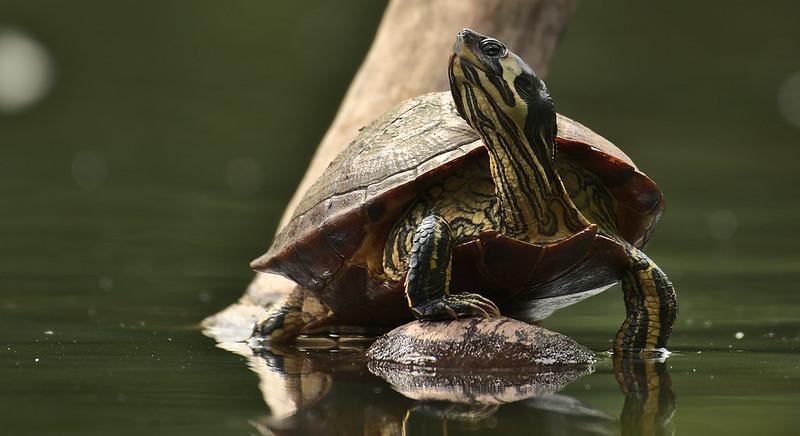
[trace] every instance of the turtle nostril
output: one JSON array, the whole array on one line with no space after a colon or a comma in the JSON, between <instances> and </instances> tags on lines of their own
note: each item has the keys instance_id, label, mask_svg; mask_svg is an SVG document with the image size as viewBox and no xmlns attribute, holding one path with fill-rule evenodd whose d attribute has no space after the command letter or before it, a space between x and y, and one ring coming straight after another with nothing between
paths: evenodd
<instances>
[{"instance_id":1,"label":"turtle nostril","mask_svg":"<svg viewBox=\"0 0 800 436\"><path fill-rule=\"evenodd\" d=\"M461 53L462 49L463 40L462 39L459 34L459 36L456 40L453 47L453 53L457 55Z\"/></svg>"}]
</instances>

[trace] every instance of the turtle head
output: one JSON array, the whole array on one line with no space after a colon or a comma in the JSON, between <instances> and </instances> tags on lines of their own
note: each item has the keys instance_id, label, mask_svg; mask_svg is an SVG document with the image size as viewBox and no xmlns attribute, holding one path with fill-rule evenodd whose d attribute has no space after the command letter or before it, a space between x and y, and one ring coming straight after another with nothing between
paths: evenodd
<instances>
[{"instance_id":1,"label":"turtle head","mask_svg":"<svg viewBox=\"0 0 800 436\"><path fill-rule=\"evenodd\" d=\"M521 58L511 51L502 42L465 28L457 35L449 65L449 76L451 91L458 111L462 118L483 137L486 130L510 129L509 120L532 143L543 140L551 153L556 133L556 117L553 103L544 83Z\"/></svg>"}]
</instances>

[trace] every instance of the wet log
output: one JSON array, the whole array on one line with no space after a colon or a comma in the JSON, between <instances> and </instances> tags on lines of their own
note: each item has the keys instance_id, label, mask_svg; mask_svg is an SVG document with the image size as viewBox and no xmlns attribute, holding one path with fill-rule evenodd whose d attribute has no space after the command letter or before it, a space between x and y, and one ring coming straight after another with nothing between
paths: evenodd
<instances>
[{"instance_id":1,"label":"wet log","mask_svg":"<svg viewBox=\"0 0 800 436\"><path fill-rule=\"evenodd\" d=\"M529 371L553 371L561 368L590 366L596 361L595 353L566 336L535 325L505 317L493 318L471 317L450 321L414 321L399 327L378 338L368 350L367 356L370 360L410 367L480 371L524 370Z\"/></svg>"},{"instance_id":2,"label":"wet log","mask_svg":"<svg viewBox=\"0 0 800 436\"><path fill-rule=\"evenodd\" d=\"M561 334L506 317L494 318L469 318L450 321L415 321L397 328L376 340L367 352L370 371L389 382L395 390L410 398L428 401L446 401L470 404L504 404L559 391L567 384L582 376L592 372L596 357L592 351Z\"/></svg>"}]
</instances>

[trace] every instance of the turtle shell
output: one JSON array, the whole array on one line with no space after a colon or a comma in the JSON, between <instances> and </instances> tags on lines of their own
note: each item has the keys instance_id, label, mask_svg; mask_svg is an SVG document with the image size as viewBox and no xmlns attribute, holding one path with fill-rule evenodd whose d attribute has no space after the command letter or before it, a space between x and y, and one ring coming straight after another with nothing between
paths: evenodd
<instances>
[{"instance_id":1,"label":"turtle shell","mask_svg":"<svg viewBox=\"0 0 800 436\"><path fill-rule=\"evenodd\" d=\"M406 101L362 130L353 141L327 168L302 199L289 222L276 236L268 252L250 264L258 271L282 274L315 293L338 314L353 313L353 322L363 323L366 317L387 321L398 306L406 307L401 284L381 279L381 255L390 228L416 197L433 180L446 176L474 159L487 159L487 151L479 137L458 115L449 92L428 94ZM454 255L453 286L457 292L460 283L499 289L502 295L523 286L535 298L558 294L579 293L618 280L627 258L612 239L598 236L596 226L591 226L563 243L546 247L518 242L495 232L485 232L478 241L458 247ZM579 123L558 115L557 160L568 161L598 178L614 198L617 234L635 246L641 246L647 241L663 208L663 198L657 185L634 165L631 159L610 142ZM530 259L543 267L534 268L540 273L517 277L507 272L530 270L516 264L513 259ZM390 309L366 312L363 305L369 302L379 302ZM587 273L586 278L569 277L568 271ZM576 287L568 285L574 280L587 282ZM537 284L551 284L545 289Z\"/></svg>"}]
</instances>

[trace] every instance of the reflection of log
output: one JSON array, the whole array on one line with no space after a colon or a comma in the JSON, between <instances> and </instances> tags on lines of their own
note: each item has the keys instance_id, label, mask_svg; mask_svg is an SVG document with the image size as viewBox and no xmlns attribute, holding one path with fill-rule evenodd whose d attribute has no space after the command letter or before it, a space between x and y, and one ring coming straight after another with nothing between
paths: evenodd
<instances>
[{"instance_id":1,"label":"reflection of log","mask_svg":"<svg viewBox=\"0 0 800 436\"><path fill-rule=\"evenodd\" d=\"M345 147L361 127L403 100L427 92L445 90L447 86L446 64L455 35L461 28L468 27L499 38L505 42L539 73L544 74L554 48L573 6L572 0L392 0L388 6L371 48L350 86L333 122L320 144L301 183L283 215L281 226L285 224L302 195L335 156ZM239 303L204 322L206 326L227 325L233 327L250 322L263 305L293 288L294 284L288 280L272 274L258 274Z\"/></svg>"}]
</instances>

